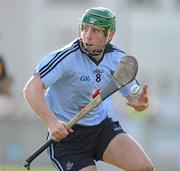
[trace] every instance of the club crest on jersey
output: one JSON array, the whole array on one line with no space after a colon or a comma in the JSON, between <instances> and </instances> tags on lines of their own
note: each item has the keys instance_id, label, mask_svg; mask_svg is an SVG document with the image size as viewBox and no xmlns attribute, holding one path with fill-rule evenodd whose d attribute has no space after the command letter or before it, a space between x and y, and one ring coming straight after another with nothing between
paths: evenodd
<instances>
[{"instance_id":1,"label":"club crest on jersey","mask_svg":"<svg viewBox=\"0 0 180 171\"><path fill-rule=\"evenodd\" d=\"M90 80L90 76L88 75L84 75L80 76L80 81L87 82L91 81Z\"/></svg>"}]
</instances>

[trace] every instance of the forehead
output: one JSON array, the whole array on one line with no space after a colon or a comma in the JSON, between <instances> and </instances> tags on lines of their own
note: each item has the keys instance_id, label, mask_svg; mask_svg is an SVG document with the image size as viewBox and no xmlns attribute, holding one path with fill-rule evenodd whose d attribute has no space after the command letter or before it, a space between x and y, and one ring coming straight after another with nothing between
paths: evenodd
<instances>
[{"instance_id":1,"label":"forehead","mask_svg":"<svg viewBox=\"0 0 180 171\"><path fill-rule=\"evenodd\" d=\"M84 27L98 30L105 30L101 27L98 27L92 24L82 23L82 25L81 23L82 27Z\"/></svg>"}]
</instances>

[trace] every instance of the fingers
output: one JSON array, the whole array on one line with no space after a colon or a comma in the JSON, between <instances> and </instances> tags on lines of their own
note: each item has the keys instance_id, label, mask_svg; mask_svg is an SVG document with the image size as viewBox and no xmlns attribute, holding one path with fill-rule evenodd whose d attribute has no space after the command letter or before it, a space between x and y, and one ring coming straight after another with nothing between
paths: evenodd
<instances>
[{"instance_id":1,"label":"fingers","mask_svg":"<svg viewBox=\"0 0 180 171\"><path fill-rule=\"evenodd\" d=\"M146 103L145 103L141 104L141 105L136 107L136 105L134 108L135 110L141 112L139 111L143 111L148 108L148 104Z\"/></svg>"},{"instance_id":2,"label":"fingers","mask_svg":"<svg viewBox=\"0 0 180 171\"><path fill-rule=\"evenodd\" d=\"M136 109L146 109L148 107L148 103L142 103L139 105L134 105L133 107Z\"/></svg>"},{"instance_id":3,"label":"fingers","mask_svg":"<svg viewBox=\"0 0 180 171\"><path fill-rule=\"evenodd\" d=\"M74 132L75 131L71 128L69 128L68 131L70 133Z\"/></svg>"},{"instance_id":4,"label":"fingers","mask_svg":"<svg viewBox=\"0 0 180 171\"><path fill-rule=\"evenodd\" d=\"M129 102L126 103L126 104L131 107L135 107L133 106L135 105Z\"/></svg>"},{"instance_id":5,"label":"fingers","mask_svg":"<svg viewBox=\"0 0 180 171\"><path fill-rule=\"evenodd\" d=\"M70 128L68 129L65 128L65 123L63 122L56 122L56 124L54 124L51 128L50 126L49 131L53 140L57 142L64 138L68 135L73 132L73 129Z\"/></svg>"},{"instance_id":6,"label":"fingers","mask_svg":"<svg viewBox=\"0 0 180 171\"><path fill-rule=\"evenodd\" d=\"M134 108L147 108L148 107L148 103L145 102L143 103L134 104L127 102L127 105Z\"/></svg>"},{"instance_id":7,"label":"fingers","mask_svg":"<svg viewBox=\"0 0 180 171\"><path fill-rule=\"evenodd\" d=\"M148 106L148 103L144 102L146 103L144 103L138 104L140 103L137 104L127 103L128 106L132 107L137 111L144 111L147 107L148 109L149 104Z\"/></svg>"},{"instance_id":8,"label":"fingers","mask_svg":"<svg viewBox=\"0 0 180 171\"><path fill-rule=\"evenodd\" d=\"M137 111L142 111L146 109L147 107L148 109L149 104L148 106L148 101L149 101L147 92L148 86L149 85L145 84L142 90L142 93L140 95L132 97L131 98L127 103L127 105L133 108Z\"/></svg>"},{"instance_id":9,"label":"fingers","mask_svg":"<svg viewBox=\"0 0 180 171\"><path fill-rule=\"evenodd\" d=\"M57 142L66 137L69 133L64 127L64 130L57 130L53 132L51 132L51 136L53 140Z\"/></svg>"},{"instance_id":10,"label":"fingers","mask_svg":"<svg viewBox=\"0 0 180 171\"><path fill-rule=\"evenodd\" d=\"M58 142L67 136L63 136L58 134L53 134L51 135L52 139L56 142Z\"/></svg>"},{"instance_id":11,"label":"fingers","mask_svg":"<svg viewBox=\"0 0 180 171\"><path fill-rule=\"evenodd\" d=\"M149 85L145 84L142 91L142 95L147 95L148 91L148 86Z\"/></svg>"}]
</instances>

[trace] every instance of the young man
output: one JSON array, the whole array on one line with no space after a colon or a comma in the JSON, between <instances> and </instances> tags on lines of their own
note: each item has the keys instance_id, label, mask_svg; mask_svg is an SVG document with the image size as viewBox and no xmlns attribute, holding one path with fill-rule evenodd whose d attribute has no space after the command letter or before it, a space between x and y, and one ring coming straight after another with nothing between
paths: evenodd
<instances>
[{"instance_id":1,"label":"young man","mask_svg":"<svg viewBox=\"0 0 180 171\"><path fill-rule=\"evenodd\" d=\"M67 45L61 49L48 54L42 60L37 67L33 75L24 88L24 94L26 99L32 108L46 124L50 135L56 141L48 149L50 158L55 167L61 171L96 171L95 161L101 160L128 171L154 171L151 161L137 142L122 129L118 121L114 121L110 118L108 109L111 103L111 97L108 98L95 109L82 118L72 129L66 130L64 126L66 122L70 120L86 105L91 101L93 92L97 89L103 89L107 84L111 75L116 68L122 57L125 56L125 53L111 44L110 43L114 35L116 22L114 13L108 9L101 7L89 9L83 14L80 26L80 38ZM132 97L130 93L130 88L138 83L134 80L119 91L128 99L128 105L139 111L145 110L148 107L147 84L141 89L143 90Z\"/></svg>"}]
</instances>

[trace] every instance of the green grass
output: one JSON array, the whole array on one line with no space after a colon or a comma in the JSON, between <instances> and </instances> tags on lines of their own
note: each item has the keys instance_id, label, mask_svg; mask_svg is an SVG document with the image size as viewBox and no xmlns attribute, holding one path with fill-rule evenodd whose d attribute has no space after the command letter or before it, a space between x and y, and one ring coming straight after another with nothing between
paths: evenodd
<instances>
[{"instance_id":1,"label":"green grass","mask_svg":"<svg viewBox=\"0 0 180 171\"><path fill-rule=\"evenodd\" d=\"M0 171L27 171L24 167L16 166L0 166ZM56 169L52 167L34 167L32 166L30 171L56 171ZM101 170L97 169L99 170L97 171L103 171Z\"/></svg>"},{"instance_id":2,"label":"green grass","mask_svg":"<svg viewBox=\"0 0 180 171\"><path fill-rule=\"evenodd\" d=\"M0 169L0 171L27 171L27 169L22 166L2 166L1 164ZM53 167L42 167L32 166L30 170L31 171L58 171ZM110 171L108 170L115 171L120 171L122 170L116 169L115 169L106 165L105 166L99 165L98 167L98 171Z\"/></svg>"},{"instance_id":3,"label":"green grass","mask_svg":"<svg viewBox=\"0 0 180 171\"><path fill-rule=\"evenodd\" d=\"M16 166L12 165L12 166L7 165L9 166L5 165L3 166L2 164L0 167L0 171L27 171L27 169L22 166L18 165ZM57 171L53 166L49 167L43 167L33 166L32 164L30 171ZM110 165L99 164L97 165L98 171L107 171L111 170L112 171L122 171L116 168L110 167Z\"/></svg>"},{"instance_id":4,"label":"green grass","mask_svg":"<svg viewBox=\"0 0 180 171\"><path fill-rule=\"evenodd\" d=\"M17 166L0 166L0 171L25 171L27 170L23 167ZM32 165L31 170L32 171L56 171L56 169L52 167L33 167Z\"/></svg>"},{"instance_id":5,"label":"green grass","mask_svg":"<svg viewBox=\"0 0 180 171\"><path fill-rule=\"evenodd\" d=\"M22 166L0 166L0 171L28 171ZM53 167L40 167L32 166L30 171L58 171ZM114 167L104 166L106 167L101 166L99 168L98 166L98 171L121 171L123 170L112 168ZM178 167L177 169L158 169L158 171L179 171Z\"/></svg>"}]
</instances>

